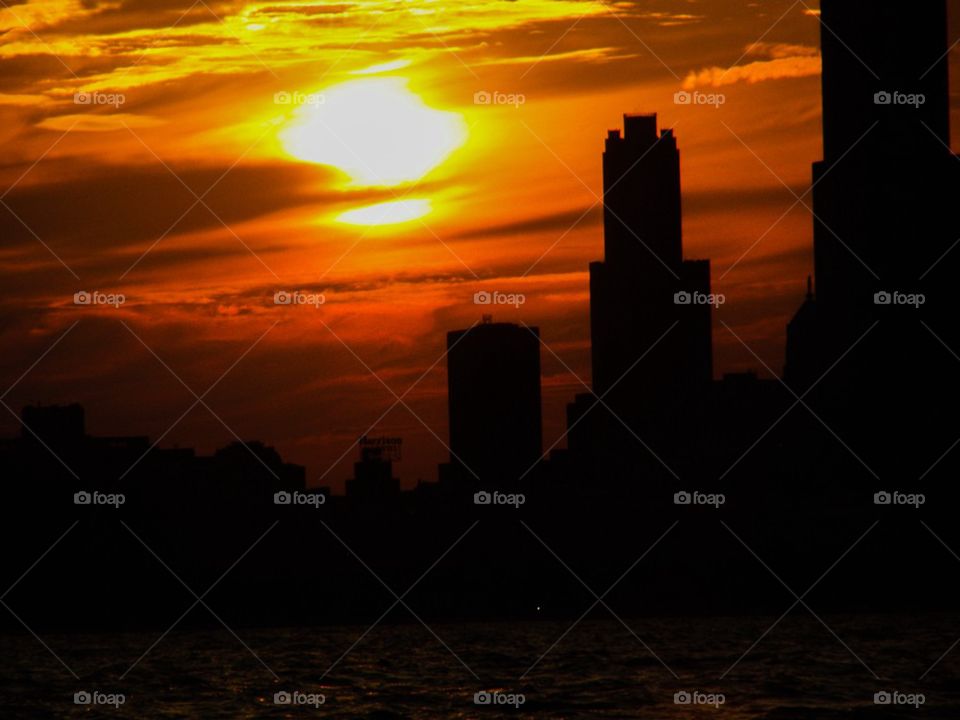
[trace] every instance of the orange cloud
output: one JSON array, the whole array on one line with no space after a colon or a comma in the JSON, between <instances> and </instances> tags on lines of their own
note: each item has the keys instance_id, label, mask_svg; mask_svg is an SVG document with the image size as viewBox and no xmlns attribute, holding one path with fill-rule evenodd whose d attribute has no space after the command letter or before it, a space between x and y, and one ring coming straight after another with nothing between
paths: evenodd
<instances>
[{"instance_id":1,"label":"orange cloud","mask_svg":"<svg viewBox=\"0 0 960 720\"><path fill-rule=\"evenodd\" d=\"M805 77L819 75L821 71L821 63L818 48L806 45L787 43L757 42L748 47L743 56L759 56L765 58L744 64L737 63L729 67L714 66L689 73L684 80L683 87L689 90L705 87L717 87L734 84L743 81L751 84L771 80Z\"/></svg>"}]
</instances>

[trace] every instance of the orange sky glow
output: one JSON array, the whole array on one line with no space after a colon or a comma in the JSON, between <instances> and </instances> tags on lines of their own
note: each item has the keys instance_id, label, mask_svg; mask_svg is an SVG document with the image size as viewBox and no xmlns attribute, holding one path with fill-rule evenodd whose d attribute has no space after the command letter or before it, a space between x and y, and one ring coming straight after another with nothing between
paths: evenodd
<instances>
[{"instance_id":1,"label":"orange sky glow","mask_svg":"<svg viewBox=\"0 0 960 720\"><path fill-rule=\"evenodd\" d=\"M207 451L236 439L261 439L308 468L308 483L343 487L360 433L401 435L406 455L396 468L405 486L436 478L435 463L446 460L445 335L492 312L496 319L541 327L546 448L563 432L564 406L590 380L587 263L603 256L600 204L602 140L626 112L658 112L662 126L675 128L681 152L686 257L711 259L713 290L727 296L714 326L716 372L781 370L785 323L801 301L812 262L810 211L796 200L809 188L811 163L820 157L819 22L815 0L751 2L716 0L313 1L173 0L8 0L0 11L0 270L4 291L2 379L6 405L82 401L94 435L144 434ZM473 304L478 289L524 295L524 304L491 308ZM77 306L72 296L82 290L124 295L123 305ZM677 92L722 95L722 104L677 104ZM277 292L297 293L302 302L275 303ZM19 432L16 420L7 414L3 434ZM762 362L745 350L723 323L748 343Z\"/></svg>"}]
</instances>

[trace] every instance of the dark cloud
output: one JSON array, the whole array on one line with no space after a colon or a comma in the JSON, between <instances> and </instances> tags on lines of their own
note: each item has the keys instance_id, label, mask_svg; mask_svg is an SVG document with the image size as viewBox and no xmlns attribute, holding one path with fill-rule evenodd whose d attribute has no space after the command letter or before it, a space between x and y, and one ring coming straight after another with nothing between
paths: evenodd
<instances>
[{"instance_id":1,"label":"dark cloud","mask_svg":"<svg viewBox=\"0 0 960 720\"><path fill-rule=\"evenodd\" d=\"M287 14L304 16L308 17L322 15L337 15L346 13L352 10L356 9L356 5L348 3L322 3L324 4L284 5L278 5L264 6L256 9L256 15L270 16Z\"/></svg>"},{"instance_id":2,"label":"dark cloud","mask_svg":"<svg viewBox=\"0 0 960 720\"><path fill-rule=\"evenodd\" d=\"M602 207L598 204L592 207L585 207L547 215L543 215L514 222L484 226L468 230L455 236L460 239L489 238L496 238L524 234L531 234L552 231L564 232L573 228L581 228L599 225L602 219Z\"/></svg>"},{"instance_id":3,"label":"dark cloud","mask_svg":"<svg viewBox=\"0 0 960 720\"><path fill-rule=\"evenodd\" d=\"M41 27L38 32L72 35L98 34L109 35L135 30L189 27L193 25L220 21L246 4L243 0L206 0L202 3L189 0L122 0L118 3L106 3L95 0L86 0L83 5L87 12Z\"/></svg>"},{"instance_id":4,"label":"dark cloud","mask_svg":"<svg viewBox=\"0 0 960 720\"><path fill-rule=\"evenodd\" d=\"M771 23L786 12L786 17L769 35L779 43L812 46L818 46L819 26L816 19L802 15L804 8L788 0L772 0L761 5L717 0L689 4L682 8L672 0L634 0L627 8L620 2L607 13L583 18L572 31L562 34L571 25L567 19L540 22L528 27L496 32L497 45L509 47L513 56L540 58L525 77L531 96L626 86L662 81L679 85L689 73L710 66L727 66L750 60L740 56L770 29ZM609 48L607 55L594 59L551 62L551 57L593 48Z\"/></svg>"},{"instance_id":5,"label":"dark cloud","mask_svg":"<svg viewBox=\"0 0 960 720\"><path fill-rule=\"evenodd\" d=\"M297 164L214 166L199 168L171 167L177 178L159 164L129 167L97 166L79 172L77 167L70 168L63 179L36 185L21 183L3 200L24 223L0 207L0 229L7 247L34 245L38 235L70 264L83 264L88 257L151 243L169 231L180 216L187 213L172 231L172 235L221 227L221 220L230 226L281 210L308 205L328 205L358 196L317 189L318 184L330 177L322 167ZM190 189L200 196L217 183L204 200L214 213L199 205L189 210L196 200Z\"/></svg>"},{"instance_id":6,"label":"dark cloud","mask_svg":"<svg viewBox=\"0 0 960 720\"><path fill-rule=\"evenodd\" d=\"M26 54L5 57L0 65L0 92L15 94L19 93L32 94L42 91L47 83L64 82L76 83L78 78L110 71L115 67L115 61L109 58L81 58L73 56L58 56L51 54Z\"/></svg>"},{"instance_id":7,"label":"dark cloud","mask_svg":"<svg viewBox=\"0 0 960 720\"><path fill-rule=\"evenodd\" d=\"M752 188L717 188L706 190L697 190L685 191L683 195L684 214L688 215L703 213L727 213L734 211L748 213L757 209L781 209L785 211L797 201L787 188L771 179L772 185ZM798 197L807 192L809 185L790 188ZM808 192L804 200L809 206L812 202Z\"/></svg>"}]
</instances>

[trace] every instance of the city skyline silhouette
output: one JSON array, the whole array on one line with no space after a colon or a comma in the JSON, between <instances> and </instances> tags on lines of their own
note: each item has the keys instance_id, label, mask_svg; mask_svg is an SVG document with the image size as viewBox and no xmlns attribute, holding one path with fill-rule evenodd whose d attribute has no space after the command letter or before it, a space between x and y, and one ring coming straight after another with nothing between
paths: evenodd
<instances>
[{"instance_id":1,"label":"city skyline silhouette","mask_svg":"<svg viewBox=\"0 0 960 720\"><path fill-rule=\"evenodd\" d=\"M125 286L87 285L60 305L91 317L23 333L24 348L41 336L45 347L1 397L18 430L0 438L3 638L9 643L2 715L68 717L103 706L126 716L282 716L294 706L339 717L683 717L724 709L748 720L794 717L957 717L956 617L960 593L956 510L960 497L960 334L952 289L960 272L960 157L951 150L951 1L932 0L914 10L891 1L822 0L813 17L819 30L822 153L809 156L809 182L796 192L721 118L717 122L784 187L800 209L809 224L809 271L795 273L790 312L759 303L736 321L726 310L740 301L726 279L776 224L735 259L719 240L713 252L696 213L688 213L687 164L705 146L695 129L663 118L677 109L721 113L732 67L692 74L674 93L671 107L622 110L616 129L582 121L574 143L597 167L596 201L571 226L595 212L591 240L563 262L581 262L580 287L559 323L497 267L456 283L461 306L447 313L426 296L451 276L427 261L415 266L389 239L413 222L448 247L422 218L444 217L442 168L466 143L473 128L411 93L402 61L372 64L321 94L278 91L273 103L301 108L276 132L287 153L346 177L334 223L363 228L354 243L377 242L387 310L355 300L379 281L286 283L248 246L278 282L245 288L243 305L205 298L223 365L211 382L179 368L178 325L161 317L145 326ZM43 364L87 325L111 360L85 378ZM774 66L741 71L797 80L812 77L807 49L787 41L764 49ZM404 147L337 108L391 102L391 121L413 133ZM123 432L99 433L89 416L115 413L112 396L97 404L99 379L115 377L119 397L137 410L106 422ZM477 88L473 104L519 112L526 95ZM307 329L329 336L336 352L310 353L289 340ZM231 324L267 322L235 359ZM529 157L501 157L504 184L530 171ZM171 404L154 370L186 394L187 406L168 417ZM555 266L535 271L570 229L519 277L546 283ZM419 274L412 295L389 296L395 280ZM205 202L206 193L183 188L231 234L236 232ZM345 154L316 138L346 134ZM164 234L127 269L149 263ZM486 242L496 238L499 218L485 217ZM41 401L19 402L26 389L46 388ZM755 348L779 344L779 366ZM73 102L97 106L98 90ZM283 349L266 350L277 327ZM298 460L313 450L321 470ZM172 294L164 312L185 312ZM143 390L128 397L128 372ZM730 369L730 347L746 358ZM244 369L245 357L271 353Z\"/></svg>"},{"instance_id":2,"label":"city skyline silhouette","mask_svg":"<svg viewBox=\"0 0 960 720\"><path fill-rule=\"evenodd\" d=\"M930 406L929 396L956 392L951 361L950 285L955 261L949 253L960 227L949 200L960 190L960 173L948 145L946 11L912 16L919 39L891 62L882 31L851 26L846 43L825 32L824 101L825 159L813 163L814 274L807 278L806 298L787 327L784 379L760 379L752 372L713 378L713 314L725 298L711 292L710 261L685 259L682 235L682 192L678 140L672 129L658 128L657 114L625 114L623 130L608 130L603 158L604 259L590 264L590 300L593 389L575 396L567 407L567 445L542 446L541 356L547 344L536 326L497 322L487 313L471 327L447 332L448 439L449 461L439 465L437 479L404 491L415 505L485 492L538 494L565 487L588 486L615 497L655 498L686 477L722 491L734 480L755 493L759 474L783 473L783 458L812 452L831 461L820 467L792 467L801 483L843 482L845 493L884 491L874 466L886 468L910 488L949 472L951 440L960 430L948 411ZM196 465L254 458L273 478L262 491L299 493L321 503L333 495L329 486L313 487L302 467L283 463L276 451L259 441L236 440L206 459L190 449L162 449L145 437L90 438L86 433L82 406L24 407L20 439L5 444L9 463L37 462L38 445L52 455L75 480L81 479L61 457L65 452L96 468L129 466L115 478L94 469L101 485L117 491L138 466ZM403 437L371 437L374 426L357 435L354 473L346 482L348 505L401 506L401 489L393 464L402 458ZM893 82L906 83L920 68L929 103L897 104L884 81L866 82L864 56L889 65ZM844 28L857 13L826 6ZM880 13L873 19L883 27L903 21L898 14ZM945 448L943 467L917 465ZM231 493L225 471L216 471L218 492ZM481 310L497 300L488 292L473 298ZM737 464L749 454L760 460L743 474ZM908 426L887 422L890 415L913 418ZM861 255L886 271L882 280ZM919 272L933 259L938 272Z\"/></svg>"}]
</instances>

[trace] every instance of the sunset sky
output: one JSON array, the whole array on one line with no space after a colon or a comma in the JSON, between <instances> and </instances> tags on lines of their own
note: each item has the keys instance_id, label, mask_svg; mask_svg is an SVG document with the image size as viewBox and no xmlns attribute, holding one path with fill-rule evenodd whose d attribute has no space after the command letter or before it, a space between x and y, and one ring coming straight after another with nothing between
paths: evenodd
<instances>
[{"instance_id":1,"label":"sunset sky","mask_svg":"<svg viewBox=\"0 0 960 720\"><path fill-rule=\"evenodd\" d=\"M263 440L308 469L308 483L342 487L357 453L352 444L362 432L403 436L406 458L395 467L405 486L436 477L435 463L446 459L445 335L492 312L495 319L541 327L546 448L563 433L563 406L589 381L588 262L602 257L600 194L603 139L625 112L658 112L662 126L675 128L681 152L686 257L711 259L713 289L727 297L714 319L716 373L764 368L720 323L725 321L775 371L781 370L785 323L801 301L812 261L810 212L795 199L809 187L810 163L820 157L819 23L815 0L630 0L604 3L581 0L438 1L4 0L0 6L0 268L3 310L0 393L15 412L25 403L82 402L93 435L145 435L208 452L236 438ZM476 290L524 294L520 307L474 305ZM679 90L724 95L722 106L675 104ZM77 291L124 295L123 305L75 305ZM275 293L296 291L312 303L275 305ZM19 432L18 422L4 410L3 435ZM493 93L502 103L476 103Z\"/></svg>"}]
</instances>

